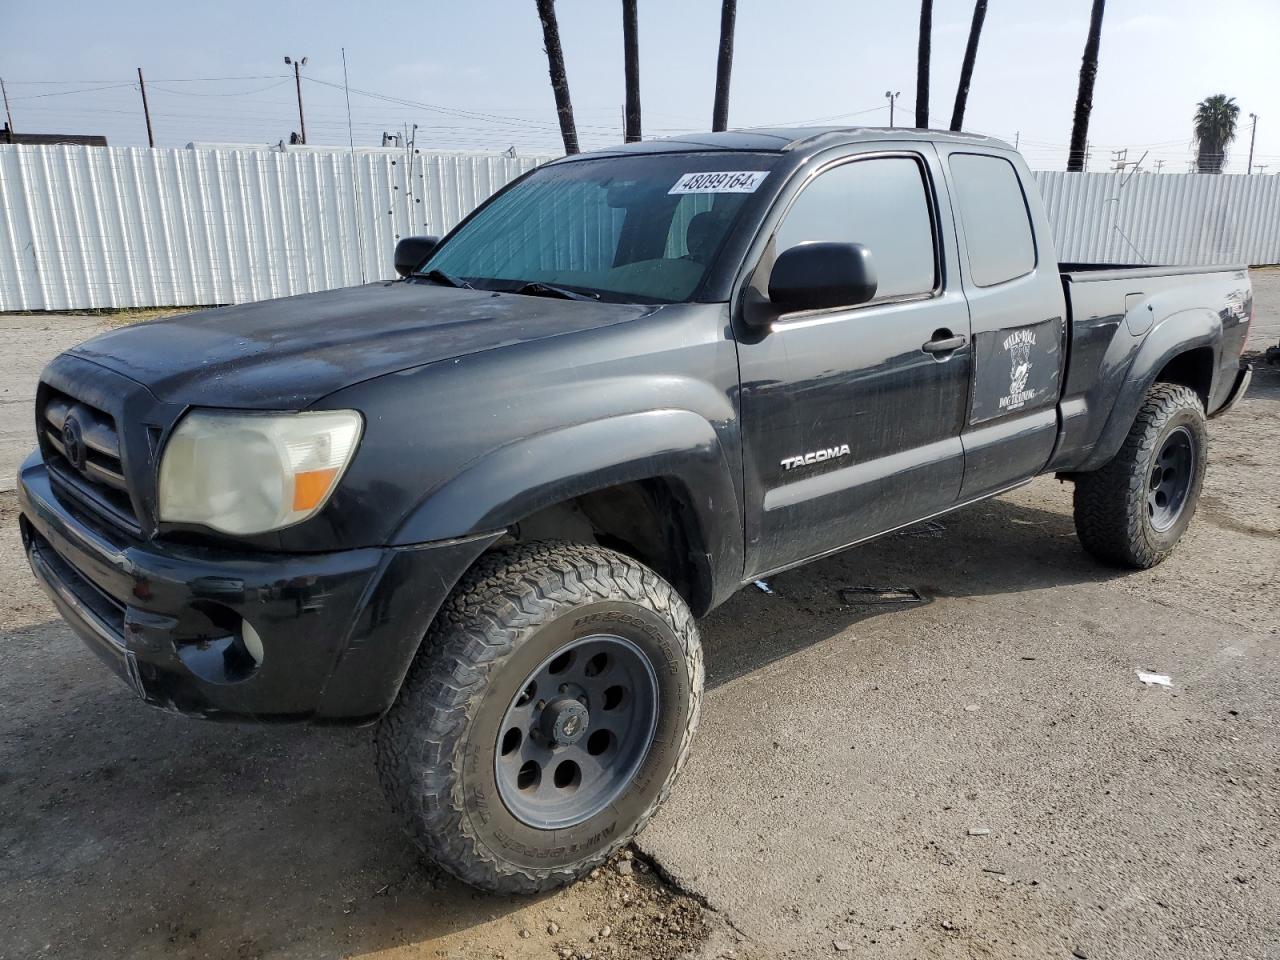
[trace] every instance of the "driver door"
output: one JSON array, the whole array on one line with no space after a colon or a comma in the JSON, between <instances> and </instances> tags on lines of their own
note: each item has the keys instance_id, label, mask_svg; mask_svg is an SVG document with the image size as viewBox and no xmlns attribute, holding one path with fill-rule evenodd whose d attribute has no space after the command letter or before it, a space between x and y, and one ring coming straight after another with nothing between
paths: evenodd
<instances>
[{"instance_id":1,"label":"driver door","mask_svg":"<svg viewBox=\"0 0 1280 960\"><path fill-rule=\"evenodd\" d=\"M747 579L790 566L954 506L961 488L964 458L960 435L964 425L972 360L968 308L958 283L951 243L945 243L935 186L937 155L914 146L886 152L878 144L876 152L852 154L816 168L792 197L779 200L784 209L753 278L748 296L767 298L768 276L775 254L809 240L856 242L870 250L878 280L875 298L859 306L781 314L766 331L738 329L747 510Z\"/></svg>"}]
</instances>

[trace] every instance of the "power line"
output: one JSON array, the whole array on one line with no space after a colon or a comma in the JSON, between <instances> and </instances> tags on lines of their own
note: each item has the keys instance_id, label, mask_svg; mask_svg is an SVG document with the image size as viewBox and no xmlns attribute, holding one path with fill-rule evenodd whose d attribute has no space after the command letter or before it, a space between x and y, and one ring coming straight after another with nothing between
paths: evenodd
<instances>
[{"instance_id":1,"label":"power line","mask_svg":"<svg viewBox=\"0 0 1280 960\"><path fill-rule=\"evenodd\" d=\"M855 111L821 117L796 120L783 121L765 124L760 124L746 129L757 129L771 127L789 127L823 123L878 112L888 108L884 104Z\"/></svg>"},{"instance_id":2,"label":"power line","mask_svg":"<svg viewBox=\"0 0 1280 960\"><path fill-rule=\"evenodd\" d=\"M173 83L200 82L212 82L246 80L280 79L283 75L246 75L248 76L163 78L158 82ZM119 77L110 79L96 80L79 79L71 80L45 80L7 81L11 85L56 85L79 84L119 84Z\"/></svg>"},{"instance_id":3,"label":"power line","mask_svg":"<svg viewBox=\"0 0 1280 960\"><path fill-rule=\"evenodd\" d=\"M159 86L153 81L151 87L175 95L201 97L234 97L251 95L278 88L287 84L289 77L285 77L269 85L250 90L223 92L202 92L178 90L173 90Z\"/></svg>"},{"instance_id":4,"label":"power line","mask_svg":"<svg viewBox=\"0 0 1280 960\"><path fill-rule=\"evenodd\" d=\"M396 104L463 118L507 123L539 128L558 128L558 124L547 121L541 121L464 109L447 107L443 105L397 97L368 90L352 87L351 93ZM311 77L306 77L307 81L342 90L341 85ZM587 128L610 134L616 134L616 125ZM580 124L578 129L584 129Z\"/></svg>"},{"instance_id":5,"label":"power line","mask_svg":"<svg viewBox=\"0 0 1280 960\"><path fill-rule=\"evenodd\" d=\"M137 84L133 82L115 83L110 86L85 89L16 96L11 99L16 100L28 100L75 95L86 93L95 93L107 90L127 87L136 88Z\"/></svg>"}]
</instances>

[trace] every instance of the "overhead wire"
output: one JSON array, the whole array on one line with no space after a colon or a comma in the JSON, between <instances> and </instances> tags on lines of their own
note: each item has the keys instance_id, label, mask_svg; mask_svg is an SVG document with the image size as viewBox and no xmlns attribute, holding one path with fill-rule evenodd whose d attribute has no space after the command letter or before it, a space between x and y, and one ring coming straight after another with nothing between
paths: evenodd
<instances>
[{"instance_id":1,"label":"overhead wire","mask_svg":"<svg viewBox=\"0 0 1280 960\"><path fill-rule=\"evenodd\" d=\"M148 79L148 91L160 94L161 107L151 111L155 119L194 122L221 127L237 122L278 124L289 122L282 112L293 108L292 100L246 99L287 85L294 77L283 74ZM473 143L476 147L513 139L528 148L536 143L554 151L559 146L559 127L557 121L487 110L456 107L390 94L366 88L350 87L350 94L397 107L419 110L470 123L423 123L423 131L438 143ZM12 94L10 100L26 102L139 88L137 82L115 79L5 80L12 87L45 88L53 86L72 86L76 88ZM1150 151L1150 159L1178 162L1187 159L1186 139L1149 142L1091 143L1092 165L1109 165L1108 152L1124 149ZM267 108L271 115L238 113L234 116L178 110L164 110L163 99L165 95L206 98L213 101L234 101ZM1018 137L1019 145L1028 158L1042 158L1044 163L1064 161L1068 144L1029 137ZM752 129L829 123L876 113L887 108L884 104L825 116L753 125ZM57 107L40 107L40 113L57 114L68 118L134 114L133 109ZM240 82L262 80L274 82L249 89L213 91L174 89L170 84ZM310 108L317 130L346 126L344 114L319 104ZM578 122L579 130L590 140L618 139L621 131L616 124ZM364 118L352 120L361 130L398 129L405 116L369 117L367 110ZM677 121L690 120L688 126L649 126L649 135L677 135L702 129L691 117L675 114L659 114ZM307 84L342 91L343 85L304 75ZM606 115L612 108L579 107L579 116ZM997 137L1011 142L1016 138L996 133Z\"/></svg>"},{"instance_id":2,"label":"overhead wire","mask_svg":"<svg viewBox=\"0 0 1280 960\"><path fill-rule=\"evenodd\" d=\"M288 83L292 78L286 77L271 84L251 90L224 92L215 92L205 93L192 91L172 90L160 85L171 81L148 81L148 88L183 96L210 97L232 97L250 95L277 88Z\"/></svg>"}]
</instances>

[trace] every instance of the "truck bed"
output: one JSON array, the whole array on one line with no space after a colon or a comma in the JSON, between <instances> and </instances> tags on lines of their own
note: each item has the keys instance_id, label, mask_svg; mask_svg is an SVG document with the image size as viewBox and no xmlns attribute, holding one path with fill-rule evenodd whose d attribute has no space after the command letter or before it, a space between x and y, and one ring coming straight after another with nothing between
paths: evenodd
<instances>
[{"instance_id":1,"label":"truck bed","mask_svg":"<svg viewBox=\"0 0 1280 960\"><path fill-rule=\"evenodd\" d=\"M1246 265L1193 266L1080 263L1063 263L1059 266L1068 309L1067 367L1061 403L1061 434L1052 467L1064 472L1098 467L1095 451L1133 361L1150 335L1174 318L1197 314L1221 331L1217 343L1208 342L1194 355L1208 365L1222 368L1210 377L1214 387L1202 398L1210 416L1227 401L1247 333L1253 302Z\"/></svg>"},{"instance_id":2,"label":"truck bed","mask_svg":"<svg viewBox=\"0 0 1280 960\"><path fill-rule=\"evenodd\" d=\"M1059 270L1063 277L1078 280L1103 279L1116 279L1120 277L1150 277L1185 276L1203 273L1216 273L1248 269L1246 264L1227 264L1202 266L1147 264L1129 264L1078 262L1060 262ZM1093 277L1099 273L1101 277Z\"/></svg>"}]
</instances>

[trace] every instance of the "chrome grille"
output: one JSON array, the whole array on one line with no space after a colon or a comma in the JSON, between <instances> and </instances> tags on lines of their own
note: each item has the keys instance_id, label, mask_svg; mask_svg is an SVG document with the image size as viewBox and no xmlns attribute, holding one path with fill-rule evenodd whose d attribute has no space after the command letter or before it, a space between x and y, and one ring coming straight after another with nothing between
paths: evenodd
<instances>
[{"instance_id":1,"label":"chrome grille","mask_svg":"<svg viewBox=\"0 0 1280 960\"><path fill-rule=\"evenodd\" d=\"M58 489L108 520L135 532L139 529L123 468L119 433L114 418L107 412L56 390L48 390L40 419L47 455L46 460Z\"/></svg>"},{"instance_id":2,"label":"chrome grille","mask_svg":"<svg viewBox=\"0 0 1280 960\"><path fill-rule=\"evenodd\" d=\"M61 395L53 394L45 405L46 436L51 445L72 466L92 481L128 493L122 469L119 440L114 421L110 416L94 408ZM68 419L74 419L79 426L83 441L84 453L73 458L68 453L64 432Z\"/></svg>"}]
</instances>

